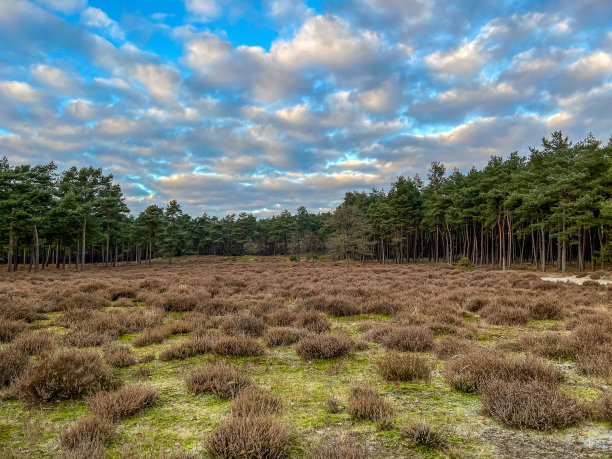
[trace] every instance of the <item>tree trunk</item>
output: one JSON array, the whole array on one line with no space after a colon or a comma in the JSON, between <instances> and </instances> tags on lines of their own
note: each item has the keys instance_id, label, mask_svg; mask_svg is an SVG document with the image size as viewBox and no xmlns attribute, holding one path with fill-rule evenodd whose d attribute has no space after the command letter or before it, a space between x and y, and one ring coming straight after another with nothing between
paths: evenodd
<instances>
[{"instance_id":1,"label":"tree trunk","mask_svg":"<svg viewBox=\"0 0 612 459\"><path fill-rule=\"evenodd\" d=\"M13 230L13 226L12 222L11 222L9 230L9 243L7 259L7 266L8 272L12 272L13 270L13 249L14 241Z\"/></svg>"},{"instance_id":2,"label":"tree trunk","mask_svg":"<svg viewBox=\"0 0 612 459\"><path fill-rule=\"evenodd\" d=\"M34 225L34 245L35 243L34 252L34 268L35 272L39 272L39 259L40 255L39 250L39 236L38 232L37 225Z\"/></svg>"},{"instance_id":3,"label":"tree trunk","mask_svg":"<svg viewBox=\"0 0 612 459\"><path fill-rule=\"evenodd\" d=\"M540 254L541 262L541 268L542 272L546 272L546 254L545 233L545 229L543 225L542 225L540 230L541 234L540 246L541 246L540 250L541 250Z\"/></svg>"},{"instance_id":4,"label":"tree trunk","mask_svg":"<svg viewBox=\"0 0 612 459\"><path fill-rule=\"evenodd\" d=\"M85 263L85 257L86 249L85 251L86 243L86 221L83 222L82 231L82 242L81 263L81 271L85 270L84 269Z\"/></svg>"}]
</instances>

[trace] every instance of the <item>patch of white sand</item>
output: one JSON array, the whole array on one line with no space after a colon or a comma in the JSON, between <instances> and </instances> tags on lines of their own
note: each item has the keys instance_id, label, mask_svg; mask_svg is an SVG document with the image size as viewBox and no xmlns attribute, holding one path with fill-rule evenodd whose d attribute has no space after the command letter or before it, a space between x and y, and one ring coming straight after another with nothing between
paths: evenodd
<instances>
[{"instance_id":1,"label":"patch of white sand","mask_svg":"<svg viewBox=\"0 0 612 459\"><path fill-rule=\"evenodd\" d=\"M612 280L603 279L599 279L595 280L588 277L578 277L575 275L571 276L549 276L541 277L542 280L552 282L561 282L572 283L580 285L587 281L596 282L600 284L605 285L612 283Z\"/></svg>"}]
</instances>

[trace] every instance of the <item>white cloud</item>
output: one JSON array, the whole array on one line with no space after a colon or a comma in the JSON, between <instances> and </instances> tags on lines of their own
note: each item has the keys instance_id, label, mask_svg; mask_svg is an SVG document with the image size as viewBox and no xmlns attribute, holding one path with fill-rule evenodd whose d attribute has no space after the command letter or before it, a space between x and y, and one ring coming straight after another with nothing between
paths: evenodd
<instances>
[{"instance_id":1,"label":"white cloud","mask_svg":"<svg viewBox=\"0 0 612 459\"><path fill-rule=\"evenodd\" d=\"M63 70L52 66L42 64L38 64L31 68L32 75L39 81L47 85L55 88L67 90L75 87L74 82Z\"/></svg>"},{"instance_id":2,"label":"white cloud","mask_svg":"<svg viewBox=\"0 0 612 459\"><path fill-rule=\"evenodd\" d=\"M481 45L475 41L470 41L452 50L444 52L442 51L437 51L427 56L425 59L426 64L435 72L444 76L468 76L479 72L484 64L486 56L482 49Z\"/></svg>"},{"instance_id":3,"label":"white cloud","mask_svg":"<svg viewBox=\"0 0 612 459\"><path fill-rule=\"evenodd\" d=\"M81 22L85 25L101 31L106 35L111 38L119 40L124 40L124 33L118 23L110 18L105 12L98 8L92 7L88 7L81 15Z\"/></svg>"},{"instance_id":4,"label":"white cloud","mask_svg":"<svg viewBox=\"0 0 612 459\"><path fill-rule=\"evenodd\" d=\"M71 14L76 13L81 11L87 7L87 0L34 0L39 4L52 10L60 12L67 14Z\"/></svg>"},{"instance_id":5,"label":"white cloud","mask_svg":"<svg viewBox=\"0 0 612 459\"><path fill-rule=\"evenodd\" d=\"M24 82L16 81L0 81L0 91L7 96L16 100L24 102L32 102L38 100L38 95L37 91L33 89L30 85Z\"/></svg>"},{"instance_id":6,"label":"white cloud","mask_svg":"<svg viewBox=\"0 0 612 459\"><path fill-rule=\"evenodd\" d=\"M178 72L173 68L168 65L138 64L131 68L132 76L146 87L153 98L160 100L169 101L173 99L177 88L178 82L180 78Z\"/></svg>"},{"instance_id":7,"label":"white cloud","mask_svg":"<svg viewBox=\"0 0 612 459\"><path fill-rule=\"evenodd\" d=\"M204 22L208 22L217 18L221 13L221 8L219 4L219 0L185 0L185 7L188 12L194 15L194 17L200 21Z\"/></svg>"},{"instance_id":8,"label":"white cloud","mask_svg":"<svg viewBox=\"0 0 612 459\"><path fill-rule=\"evenodd\" d=\"M81 99L72 99L67 103L64 110L74 117L80 119L85 120L94 118L96 114L96 107L94 103L90 101Z\"/></svg>"},{"instance_id":9,"label":"white cloud","mask_svg":"<svg viewBox=\"0 0 612 459\"><path fill-rule=\"evenodd\" d=\"M384 113L396 109L401 103L401 89L396 77L383 82L379 87L364 91L360 95L360 101L363 107L374 112Z\"/></svg>"},{"instance_id":10,"label":"white cloud","mask_svg":"<svg viewBox=\"0 0 612 459\"><path fill-rule=\"evenodd\" d=\"M612 71L612 54L602 51L597 51L588 54L571 65L569 67L567 73L569 77L578 82L584 82L601 80Z\"/></svg>"},{"instance_id":11,"label":"white cloud","mask_svg":"<svg viewBox=\"0 0 612 459\"><path fill-rule=\"evenodd\" d=\"M311 64L320 65L332 69L345 69L355 64L371 61L383 54L385 47L381 35L373 31L368 30L356 31L351 28L350 24L340 18L332 16L316 16L306 21L291 41L280 40L274 43L271 48L271 54L278 63L294 68L302 68Z\"/></svg>"}]
</instances>

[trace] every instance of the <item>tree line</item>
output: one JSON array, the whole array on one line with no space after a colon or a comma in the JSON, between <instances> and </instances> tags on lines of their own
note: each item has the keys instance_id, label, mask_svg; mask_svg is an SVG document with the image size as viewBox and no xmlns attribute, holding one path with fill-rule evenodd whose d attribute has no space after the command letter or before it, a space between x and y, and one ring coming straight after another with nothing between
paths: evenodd
<instances>
[{"instance_id":1,"label":"tree line","mask_svg":"<svg viewBox=\"0 0 612 459\"><path fill-rule=\"evenodd\" d=\"M272 217L259 219L248 213L233 214L220 218L205 214L195 217L184 213L180 204L173 199L164 207L151 205L137 215L130 214L119 186L99 168L71 168L58 174L54 164L11 166L5 157L0 163L0 258L12 272L20 265L35 271L51 265L59 269L70 266L82 271L87 263L103 263L106 267L127 262L151 264L152 259L165 257L171 265L173 257L194 254L207 254L228 256L293 254L297 256L327 251L336 259L403 263L424 260L452 263L463 258L474 264L497 265L504 268L531 263L544 271L551 266L565 272L569 262L575 263L580 271L612 262L612 244L609 240L612 218L612 139L605 145L591 135L575 144L557 130L526 158L514 152L505 158L493 155L485 167L464 173L456 169L449 173L440 162L434 161L428 171L426 184L418 175L412 178L397 177L388 191L373 189L369 192L348 191L341 204L333 212L311 213L302 205L294 215L286 210Z\"/></svg>"}]
</instances>

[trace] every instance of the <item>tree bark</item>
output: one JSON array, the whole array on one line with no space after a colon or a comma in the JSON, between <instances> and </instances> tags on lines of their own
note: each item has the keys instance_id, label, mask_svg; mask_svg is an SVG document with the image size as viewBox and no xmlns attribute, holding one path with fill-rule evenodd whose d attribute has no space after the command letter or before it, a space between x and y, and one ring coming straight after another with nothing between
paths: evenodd
<instances>
[{"instance_id":1,"label":"tree bark","mask_svg":"<svg viewBox=\"0 0 612 459\"><path fill-rule=\"evenodd\" d=\"M37 225L34 225L34 245L35 243L34 252L34 268L35 272L39 272L39 256L40 258L39 249L39 237L38 232Z\"/></svg>"},{"instance_id":2,"label":"tree bark","mask_svg":"<svg viewBox=\"0 0 612 459\"><path fill-rule=\"evenodd\" d=\"M86 249L85 251L86 243L86 221L83 222L82 233L82 242L81 263L81 271L85 270L84 269L85 263L85 257Z\"/></svg>"}]
</instances>

